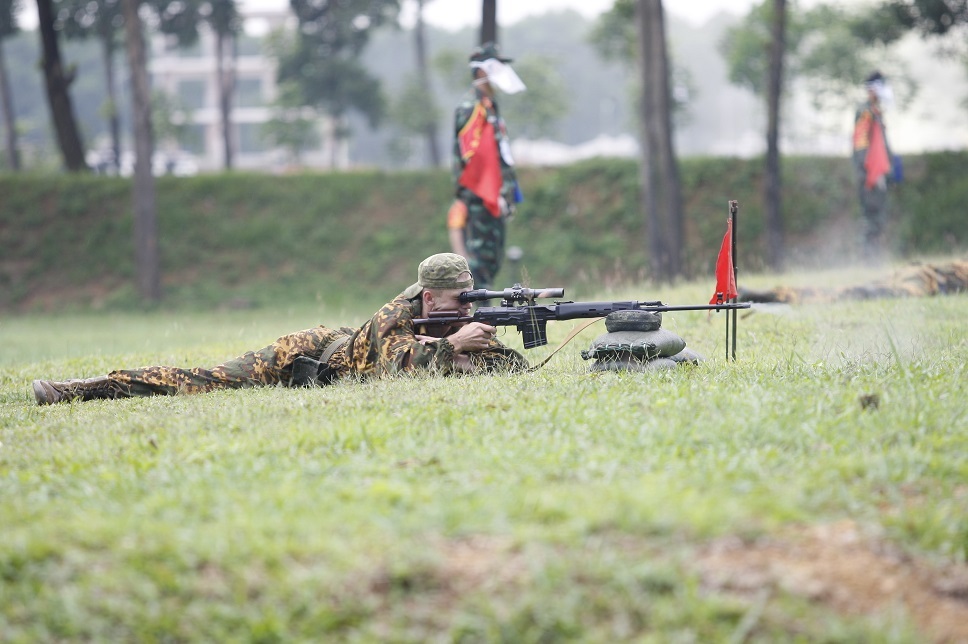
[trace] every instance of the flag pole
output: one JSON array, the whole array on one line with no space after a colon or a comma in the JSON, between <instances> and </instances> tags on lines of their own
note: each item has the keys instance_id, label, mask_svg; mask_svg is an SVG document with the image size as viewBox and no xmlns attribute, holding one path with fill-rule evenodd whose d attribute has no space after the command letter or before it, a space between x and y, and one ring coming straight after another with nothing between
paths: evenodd
<instances>
[{"instance_id":1,"label":"flag pole","mask_svg":"<svg viewBox=\"0 0 968 644\"><path fill-rule=\"evenodd\" d=\"M730 312L727 310L725 317L725 353L726 361L729 362L730 358ZM731 300L726 300L727 303Z\"/></svg>"},{"instance_id":2,"label":"flag pole","mask_svg":"<svg viewBox=\"0 0 968 644\"><path fill-rule=\"evenodd\" d=\"M736 247L735 230L735 222L738 210L738 201L729 200L729 216L727 220L727 229L722 241L716 263L716 287L710 303L724 305L735 304L738 297L736 282L736 270L734 262L734 256ZM731 335L729 309L727 310L725 323L726 331L725 343L726 347L726 361L735 360L735 353L737 322L736 309L731 307L733 311L732 322L732 333Z\"/></svg>"},{"instance_id":3,"label":"flag pole","mask_svg":"<svg viewBox=\"0 0 968 644\"><path fill-rule=\"evenodd\" d=\"M737 255L736 251L737 243L737 225L738 203L735 199L729 202L729 207L732 230L731 241L731 248L734 282L738 284L736 277L738 272L737 267ZM737 325L737 310L733 308L732 313L733 318L732 335L732 360L736 361ZM734 297L731 301L735 303L738 297ZM729 315L729 311L727 311L727 319Z\"/></svg>"}]
</instances>

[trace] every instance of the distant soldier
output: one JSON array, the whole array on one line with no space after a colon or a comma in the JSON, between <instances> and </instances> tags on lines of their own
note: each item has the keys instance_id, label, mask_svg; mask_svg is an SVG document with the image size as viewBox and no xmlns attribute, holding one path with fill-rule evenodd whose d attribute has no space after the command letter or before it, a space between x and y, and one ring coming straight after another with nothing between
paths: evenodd
<instances>
[{"instance_id":1,"label":"distant soldier","mask_svg":"<svg viewBox=\"0 0 968 644\"><path fill-rule=\"evenodd\" d=\"M274 385L297 386L327 382L344 376L375 377L422 371L444 374L525 369L529 365L522 356L495 339L495 327L477 322L415 327L413 319L428 318L430 312L459 310L462 315L469 315L471 305L459 302L459 294L475 287L466 258L450 253L441 253L427 258L418 266L418 281L383 307L361 327L333 329L320 326L283 336L262 350L252 351L211 369L159 366L113 371L105 376L64 382L36 380L31 384L38 405L76 400L107 399L141 396L203 393L219 389Z\"/></svg>"},{"instance_id":2,"label":"distant soldier","mask_svg":"<svg viewBox=\"0 0 968 644\"><path fill-rule=\"evenodd\" d=\"M507 130L495 99L495 87L508 94L524 91L525 85L509 65L512 59L501 56L495 43L487 43L471 54L470 61L474 85L455 111L453 154L453 170L455 182L455 199L448 213L448 227L452 251L467 258L478 288L492 288L504 255L506 223L520 197Z\"/></svg>"},{"instance_id":3,"label":"distant soldier","mask_svg":"<svg viewBox=\"0 0 968 644\"><path fill-rule=\"evenodd\" d=\"M867 99L856 111L853 138L853 161L857 178L858 192L864 223L864 255L869 260L880 260L884 251L884 237L888 214L888 182L894 179L894 158L889 147L881 108L888 106L893 100L891 89L880 72L874 72L864 83L867 93Z\"/></svg>"},{"instance_id":4,"label":"distant soldier","mask_svg":"<svg viewBox=\"0 0 968 644\"><path fill-rule=\"evenodd\" d=\"M836 301L910 297L927 297L968 292L968 259L936 264L916 262L898 269L890 276L861 285L842 287L780 287L765 291L740 290L738 300L762 303L808 304Z\"/></svg>"}]
</instances>

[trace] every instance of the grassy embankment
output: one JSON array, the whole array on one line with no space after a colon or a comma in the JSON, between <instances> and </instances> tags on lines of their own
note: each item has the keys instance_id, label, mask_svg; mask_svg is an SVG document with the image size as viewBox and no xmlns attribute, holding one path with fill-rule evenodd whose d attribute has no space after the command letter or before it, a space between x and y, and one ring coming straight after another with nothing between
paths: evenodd
<instances>
[{"instance_id":1,"label":"grassy embankment","mask_svg":"<svg viewBox=\"0 0 968 644\"><path fill-rule=\"evenodd\" d=\"M723 358L721 318L693 312L665 316L663 323L708 359L697 367L652 374L591 374L578 352L604 328L588 328L539 372L511 377L423 378L343 384L312 390L263 389L39 407L28 398L29 380L39 377L93 376L114 368L155 363L210 364L322 319L330 323L358 323L369 310L309 305L233 313L24 316L0 320L5 349L0 355L0 627L5 641L450 641L923 641L967 638L968 538L968 404L962 394L968 357L964 297L875 301L755 311L741 320L737 363ZM648 293L671 303L703 302L711 285L705 281ZM551 324L551 346L528 353L536 361L562 340L572 324ZM782 277L828 283L871 276L830 273ZM749 287L774 286L774 277L750 277ZM645 297L639 289L595 296Z\"/></svg>"},{"instance_id":2,"label":"grassy embankment","mask_svg":"<svg viewBox=\"0 0 968 644\"><path fill-rule=\"evenodd\" d=\"M291 303L320 301L331 305L366 298L371 307L379 305L413 279L414 266L425 256L448 248L444 223L451 183L446 171L385 174L369 172L275 176L239 173L182 178L164 177L157 182L159 248L166 309L288 307ZM0 187L0 314L73 310L137 310L129 181L98 177L2 175ZM533 286L566 286L570 298L619 284L642 284L649 276L648 240L639 205L637 165L631 161L597 160L566 167L522 171L525 200L508 229L509 244L523 248L524 258L518 266L507 264L498 277L504 287L521 280ZM688 277L710 276L725 226L728 200L739 200L740 276L763 269L766 257L762 197L762 160L683 159L684 234L683 263ZM849 163L843 159L784 159L783 208L788 266L841 267L857 256L858 210ZM964 251L968 243L964 204L968 199L965 153L944 153L907 158L905 184L893 190L894 214L890 235L897 257Z\"/></svg>"}]
</instances>

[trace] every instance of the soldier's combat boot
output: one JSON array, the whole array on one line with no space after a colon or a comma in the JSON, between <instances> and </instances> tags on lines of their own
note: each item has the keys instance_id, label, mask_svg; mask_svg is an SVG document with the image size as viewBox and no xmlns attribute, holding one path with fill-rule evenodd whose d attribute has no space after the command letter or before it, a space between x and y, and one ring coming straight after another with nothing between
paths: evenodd
<instances>
[{"instance_id":1,"label":"soldier's combat boot","mask_svg":"<svg viewBox=\"0 0 968 644\"><path fill-rule=\"evenodd\" d=\"M76 379L60 382L54 381L34 380L32 386L36 401L40 405L67 402L74 400L112 399L129 396L122 387L105 376L87 379Z\"/></svg>"}]
</instances>

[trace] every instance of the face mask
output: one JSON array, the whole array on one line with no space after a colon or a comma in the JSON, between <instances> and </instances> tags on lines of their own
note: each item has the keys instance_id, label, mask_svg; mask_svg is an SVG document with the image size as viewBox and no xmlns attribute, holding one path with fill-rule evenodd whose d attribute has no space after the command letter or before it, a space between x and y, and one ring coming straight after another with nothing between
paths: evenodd
<instances>
[{"instance_id":1,"label":"face mask","mask_svg":"<svg viewBox=\"0 0 968 644\"><path fill-rule=\"evenodd\" d=\"M874 92L878 98L878 101L882 107L889 108L893 106L894 102L893 89L882 80L878 80L867 84L868 89Z\"/></svg>"},{"instance_id":2,"label":"face mask","mask_svg":"<svg viewBox=\"0 0 968 644\"><path fill-rule=\"evenodd\" d=\"M483 61L470 63L472 68L480 68L485 72L489 83L493 85L502 92L508 94L514 94L526 90L526 86L510 66L494 58Z\"/></svg>"}]
</instances>

